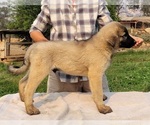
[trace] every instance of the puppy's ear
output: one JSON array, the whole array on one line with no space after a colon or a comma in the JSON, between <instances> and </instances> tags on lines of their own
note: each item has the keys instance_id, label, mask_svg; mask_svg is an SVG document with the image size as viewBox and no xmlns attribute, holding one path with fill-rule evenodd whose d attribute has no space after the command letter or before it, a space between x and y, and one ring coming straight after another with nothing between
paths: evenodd
<instances>
[{"instance_id":1,"label":"puppy's ear","mask_svg":"<svg viewBox=\"0 0 150 125\"><path fill-rule=\"evenodd\" d=\"M110 47L115 48L115 47L118 42L118 36L116 35L112 36L108 41L109 42L107 42Z\"/></svg>"}]
</instances>

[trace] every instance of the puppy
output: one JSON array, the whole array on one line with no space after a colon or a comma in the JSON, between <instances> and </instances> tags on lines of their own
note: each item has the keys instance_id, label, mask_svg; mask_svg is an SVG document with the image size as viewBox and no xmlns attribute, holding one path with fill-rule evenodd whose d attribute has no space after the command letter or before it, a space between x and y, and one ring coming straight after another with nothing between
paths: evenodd
<instances>
[{"instance_id":1,"label":"puppy","mask_svg":"<svg viewBox=\"0 0 150 125\"><path fill-rule=\"evenodd\" d=\"M106 106L103 102L102 77L106 70L110 64L112 56L117 49L121 47L125 48L129 48L135 45L134 39L130 37L126 28L121 24L117 22L111 22L105 26L96 34L88 40L79 42L75 41L74 42L70 41L66 42L61 41L57 42L43 42L35 43L29 47L25 55L24 60L24 64L21 68L16 68L12 66L9 66L9 71L15 74L20 74L28 70L27 74L20 80L19 85L19 91L21 100L25 102L26 112L30 115L35 115L41 113L33 104L33 95L39 85L44 78L49 74L50 70L57 69L61 70L68 74L79 76L86 76L88 77L93 99L100 113L106 114L112 112L112 109L108 106Z\"/></svg>"}]
</instances>

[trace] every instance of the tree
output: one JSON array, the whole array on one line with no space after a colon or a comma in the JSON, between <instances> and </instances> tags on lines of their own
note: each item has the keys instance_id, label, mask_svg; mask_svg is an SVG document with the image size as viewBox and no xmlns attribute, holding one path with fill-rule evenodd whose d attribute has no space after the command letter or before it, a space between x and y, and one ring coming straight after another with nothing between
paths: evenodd
<instances>
[{"instance_id":1,"label":"tree","mask_svg":"<svg viewBox=\"0 0 150 125\"><path fill-rule=\"evenodd\" d=\"M122 9L126 9L124 8L125 4L124 0L117 0L113 1L111 0L107 0L109 7L110 5L109 9L111 13L115 18L117 20L119 20L119 16L121 12Z\"/></svg>"},{"instance_id":2,"label":"tree","mask_svg":"<svg viewBox=\"0 0 150 125\"><path fill-rule=\"evenodd\" d=\"M142 7L141 6L144 16L150 16L150 1L148 0L143 0Z\"/></svg>"},{"instance_id":3,"label":"tree","mask_svg":"<svg viewBox=\"0 0 150 125\"><path fill-rule=\"evenodd\" d=\"M41 9L39 8L41 7L40 4L36 5L32 4L32 5L27 3L26 4L24 0L18 0L15 2L19 2L18 3L11 7L12 12L11 17L12 20L11 21L8 26L8 28L13 29L18 29L27 30L31 27L31 23L32 24L34 20L37 16ZM30 3L34 2L32 1L34 0L30 0Z\"/></svg>"},{"instance_id":4,"label":"tree","mask_svg":"<svg viewBox=\"0 0 150 125\"><path fill-rule=\"evenodd\" d=\"M115 1L115 0L114 1L110 0L106 0L108 5L107 6L108 10L110 11L110 15L113 20L118 21L121 19L119 17L120 11L121 10L123 6L122 2L123 4L123 0L119 0Z\"/></svg>"},{"instance_id":5,"label":"tree","mask_svg":"<svg viewBox=\"0 0 150 125\"><path fill-rule=\"evenodd\" d=\"M125 9L124 6L123 0L119 0L117 4L116 5L116 10L115 8L117 19L119 19L119 16L121 12L121 9Z\"/></svg>"},{"instance_id":6,"label":"tree","mask_svg":"<svg viewBox=\"0 0 150 125\"><path fill-rule=\"evenodd\" d=\"M7 24L9 20L8 17L9 19L9 9L6 5L6 3L2 3L0 4L4 6L0 6L0 29L6 29L7 25Z\"/></svg>"},{"instance_id":7,"label":"tree","mask_svg":"<svg viewBox=\"0 0 150 125\"><path fill-rule=\"evenodd\" d=\"M117 12L118 12L117 9L117 5L109 5L107 6L110 13L111 18L116 21L119 21L120 20L119 15Z\"/></svg>"},{"instance_id":8,"label":"tree","mask_svg":"<svg viewBox=\"0 0 150 125\"><path fill-rule=\"evenodd\" d=\"M143 15L146 16L150 16L150 5L143 5L142 7Z\"/></svg>"}]
</instances>

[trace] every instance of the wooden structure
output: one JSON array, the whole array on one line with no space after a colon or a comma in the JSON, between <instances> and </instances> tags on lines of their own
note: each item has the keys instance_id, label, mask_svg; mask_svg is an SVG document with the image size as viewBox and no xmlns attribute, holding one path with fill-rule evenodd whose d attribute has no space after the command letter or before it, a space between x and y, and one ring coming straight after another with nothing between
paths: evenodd
<instances>
[{"instance_id":1,"label":"wooden structure","mask_svg":"<svg viewBox=\"0 0 150 125\"><path fill-rule=\"evenodd\" d=\"M127 28L131 28L144 30L146 28L150 27L150 17L125 17L120 19L122 20L120 22L126 26Z\"/></svg>"},{"instance_id":2,"label":"wooden structure","mask_svg":"<svg viewBox=\"0 0 150 125\"><path fill-rule=\"evenodd\" d=\"M26 50L21 48L24 46L24 49L27 45L28 46L32 44L32 40L31 39L28 31L20 30L0 30L0 61L12 61L12 60L14 61L23 60L24 55ZM11 51L12 47L15 52L15 53Z\"/></svg>"}]
</instances>

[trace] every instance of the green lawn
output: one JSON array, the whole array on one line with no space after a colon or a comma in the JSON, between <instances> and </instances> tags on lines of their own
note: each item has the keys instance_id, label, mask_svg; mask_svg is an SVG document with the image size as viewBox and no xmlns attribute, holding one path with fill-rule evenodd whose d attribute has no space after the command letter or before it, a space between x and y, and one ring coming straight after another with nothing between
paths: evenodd
<instances>
[{"instance_id":1,"label":"green lawn","mask_svg":"<svg viewBox=\"0 0 150 125\"><path fill-rule=\"evenodd\" d=\"M20 79L24 76L24 74L18 75L14 75L8 72L7 69L7 65L0 63L0 96L2 96L6 94L9 94L18 92L18 83ZM47 80L45 80L47 79L43 80L42 84L38 87L37 91L40 92L46 92L46 84Z\"/></svg>"},{"instance_id":2,"label":"green lawn","mask_svg":"<svg viewBox=\"0 0 150 125\"><path fill-rule=\"evenodd\" d=\"M110 89L112 91L150 91L150 50L146 50L148 51L140 51L136 52L132 51L117 53L113 58L111 66L109 68L106 73L108 78ZM0 96L2 96L6 94L9 94L18 92L18 82L21 78L24 75L18 75L18 76L10 74L7 70L7 65L0 63ZM46 92L46 83L47 79L45 79L39 87L37 91L40 92Z\"/></svg>"},{"instance_id":3,"label":"green lawn","mask_svg":"<svg viewBox=\"0 0 150 125\"><path fill-rule=\"evenodd\" d=\"M117 53L114 57L111 65L107 71L107 75L109 82L109 84L111 91L150 91L150 50L146 50L148 51L140 51L136 52L132 51L127 52Z\"/></svg>"}]
</instances>

